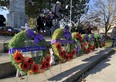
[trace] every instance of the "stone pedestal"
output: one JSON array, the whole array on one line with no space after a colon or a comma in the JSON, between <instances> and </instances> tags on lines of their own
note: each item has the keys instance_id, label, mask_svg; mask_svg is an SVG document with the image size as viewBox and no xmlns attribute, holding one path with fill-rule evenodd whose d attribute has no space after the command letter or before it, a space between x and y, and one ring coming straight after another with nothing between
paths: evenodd
<instances>
[{"instance_id":1,"label":"stone pedestal","mask_svg":"<svg viewBox=\"0 0 116 82\"><path fill-rule=\"evenodd\" d=\"M25 25L26 22L27 24L27 15L15 12L9 14L7 15L8 19L7 17L8 25L16 28L22 28L20 27Z\"/></svg>"},{"instance_id":2,"label":"stone pedestal","mask_svg":"<svg viewBox=\"0 0 116 82\"><path fill-rule=\"evenodd\" d=\"M8 25L16 28L21 28L21 26L22 26L26 25L24 24L27 23L27 15L25 13L25 0L10 0L10 4L9 13L7 16L7 21Z\"/></svg>"}]
</instances>

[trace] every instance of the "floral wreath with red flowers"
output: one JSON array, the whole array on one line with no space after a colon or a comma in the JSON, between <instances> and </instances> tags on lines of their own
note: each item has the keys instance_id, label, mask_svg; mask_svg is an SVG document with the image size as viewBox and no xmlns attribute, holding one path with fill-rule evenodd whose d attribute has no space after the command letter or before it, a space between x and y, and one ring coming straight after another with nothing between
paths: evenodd
<instances>
[{"instance_id":1,"label":"floral wreath with red flowers","mask_svg":"<svg viewBox=\"0 0 116 82\"><path fill-rule=\"evenodd\" d=\"M13 37L9 43L9 50L10 58L12 63L16 68L18 70L22 72L26 75L34 74L43 72L48 69L51 65L50 64L50 58L51 60L49 49L47 46L47 42L45 40L42 35L34 33L31 29L27 29L29 30L22 31L17 34ZM36 52L41 51L41 53L35 54L39 56L40 57L34 57L32 53L31 55L33 57L28 57L30 56L26 55L27 56L23 55L23 52L27 52L30 51L31 53L35 50ZM28 43L28 46L24 45L27 44L25 41L29 42ZM34 39L34 42L32 42L33 41ZM31 43L30 42L31 40Z\"/></svg>"},{"instance_id":2,"label":"floral wreath with red flowers","mask_svg":"<svg viewBox=\"0 0 116 82\"><path fill-rule=\"evenodd\" d=\"M76 50L76 54L79 55L83 54L82 51L81 42L83 42L83 40L81 34L77 32L73 32L72 35L73 40L76 42L75 46Z\"/></svg>"},{"instance_id":3,"label":"floral wreath with red flowers","mask_svg":"<svg viewBox=\"0 0 116 82\"><path fill-rule=\"evenodd\" d=\"M81 46L83 50L83 52L87 54L90 53L89 43L89 39L88 34L83 34L81 35L83 39L83 42L81 42Z\"/></svg>"},{"instance_id":4,"label":"floral wreath with red flowers","mask_svg":"<svg viewBox=\"0 0 116 82\"><path fill-rule=\"evenodd\" d=\"M94 40L94 34L90 34L88 35L89 37L89 48L91 51L95 50L96 46Z\"/></svg>"},{"instance_id":5,"label":"floral wreath with red flowers","mask_svg":"<svg viewBox=\"0 0 116 82\"><path fill-rule=\"evenodd\" d=\"M104 48L105 44L105 36L103 34L101 37L101 44Z\"/></svg>"},{"instance_id":6,"label":"floral wreath with red flowers","mask_svg":"<svg viewBox=\"0 0 116 82\"><path fill-rule=\"evenodd\" d=\"M97 49L99 46L101 48L102 47L101 38L100 34L94 34L94 41Z\"/></svg>"},{"instance_id":7,"label":"floral wreath with red flowers","mask_svg":"<svg viewBox=\"0 0 116 82\"><path fill-rule=\"evenodd\" d=\"M59 28L58 30L57 28L52 36L52 41L51 42L53 53L54 51L54 55L58 60L58 62L65 62L72 59L76 56L76 52L74 42L72 39L71 33L65 28L63 29Z\"/></svg>"}]
</instances>

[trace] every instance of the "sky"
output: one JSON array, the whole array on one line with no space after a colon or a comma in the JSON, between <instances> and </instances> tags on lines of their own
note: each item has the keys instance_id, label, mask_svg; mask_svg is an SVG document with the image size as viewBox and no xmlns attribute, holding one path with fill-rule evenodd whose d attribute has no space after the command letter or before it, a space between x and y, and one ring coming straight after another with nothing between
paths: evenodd
<instances>
[{"instance_id":1,"label":"sky","mask_svg":"<svg viewBox=\"0 0 116 82\"><path fill-rule=\"evenodd\" d=\"M4 16L6 19L8 12L9 14L8 10L6 10L0 9L0 14L4 15Z\"/></svg>"},{"instance_id":2,"label":"sky","mask_svg":"<svg viewBox=\"0 0 116 82\"><path fill-rule=\"evenodd\" d=\"M0 9L0 14L4 15L5 18L7 18L7 14L9 13L8 10L6 10ZM92 5L94 2L94 0L90 0L89 4Z\"/></svg>"}]
</instances>

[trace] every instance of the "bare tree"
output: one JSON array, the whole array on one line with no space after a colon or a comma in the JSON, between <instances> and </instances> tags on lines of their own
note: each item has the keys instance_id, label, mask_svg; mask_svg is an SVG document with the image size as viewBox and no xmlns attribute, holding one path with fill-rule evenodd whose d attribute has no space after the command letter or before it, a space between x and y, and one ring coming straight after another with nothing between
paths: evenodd
<instances>
[{"instance_id":1,"label":"bare tree","mask_svg":"<svg viewBox=\"0 0 116 82\"><path fill-rule=\"evenodd\" d=\"M107 33L111 27L116 21L116 0L96 0L95 5L96 8L94 8L95 15L96 13L97 15L101 20L100 23L104 25L105 29L105 36L107 36Z\"/></svg>"}]
</instances>

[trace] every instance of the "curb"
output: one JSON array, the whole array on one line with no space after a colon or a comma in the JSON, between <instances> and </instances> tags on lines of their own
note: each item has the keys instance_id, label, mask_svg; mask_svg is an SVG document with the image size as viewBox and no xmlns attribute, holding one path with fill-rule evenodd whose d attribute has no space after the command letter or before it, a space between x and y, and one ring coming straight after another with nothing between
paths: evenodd
<instances>
[{"instance_id":1,"label":"curb","mask_svg":"<svg viewBox=\"0 0 116 82\"><path fill-rule=\"evenodd\" d=\"M11 63L12 62L6 62L8 63L4 63L0 64L0 79L3 78L7 77L16 73L16 69L15 68Z\"/></svg>"},{"instance_id":2,"label":"curb","mask_svg":"<svg viewBox=\"0 0 116 82\"><path fill-rule=\"evenodd\" d=\"M113 55L115 52L116 51L112 49L112 50L107 53L103 55L93 62L86 67L80 70L80 71L69 77L62 81L65 82L77 82L80 77L91 69L100 62L110 55Z\"/></svg>"}]
</instances>

